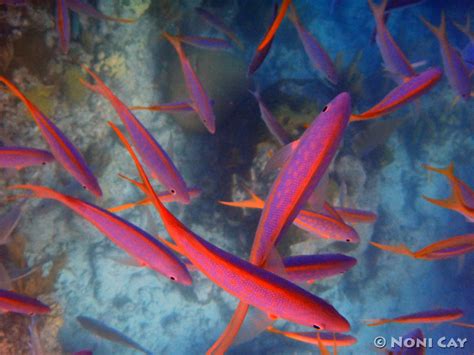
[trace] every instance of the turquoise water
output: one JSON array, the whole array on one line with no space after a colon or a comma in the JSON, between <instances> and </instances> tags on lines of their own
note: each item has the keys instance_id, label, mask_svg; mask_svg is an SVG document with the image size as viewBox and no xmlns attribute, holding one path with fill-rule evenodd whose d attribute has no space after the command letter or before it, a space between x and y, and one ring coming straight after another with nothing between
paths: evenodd
<instances>
[{"instance_id":1,"label":"turquoise water","mask_svg":"<svg viewBox=\"0 0 474 355\"><path fill-rule=\"evenodd\" d=\"M209 134L194 113L136 112L138 118L168 153L189 186L199 187L203 193L189 205L168 204L172 212L190 229L212 243L240 257L248 258L261 212L254 210L241 210L220 205L217 201L246 199L245 185L265 198L277 173L262 175L266 161L280 146L262 122L256 101L246 90L259 88L266 104L293 139L297 139L328 102L343 90L351 93L353 112L361 113L375 104L397 85L385 71L377 45L370 42L374 21L366 1L345 0L320 2L295 0L302 24L317 38L335 64L341 82L330 86L312 67L292 23L285 18L262 67L249 79L246 74L249 62L270 21L273 1L89 1L104 13L119 17L138 19L133 25L96 20L71 11L71 42L67 55L60 51L53 2L30 1L26 7L0 7L1 73L19 87L67 136L82 153L103 189L102 199L87 192L57 163L17 171L1 169L2 212L9 209L7 186L20 183L44 185L106 208L141 199L143 194L116 175L137 176L134 166L106 122L110 120L124 127L108 101L82 87L78 78L88 78L79 65L89 65L126 105L135 106L186 100L188 96L176 51L161 37L162 32L227 38L199 17L194 8L200 5L225 22L245 45L225 52L211 51L185 46L185 52L212 101L217 120L216 134ZM427 354L472 354L474 348L471 329L445 324L365 326L364 319L392 317L437 308L461 308L466 315L459 321L473 323L473 255L438 261L415 260L376 249L369 241L393 245L404 243L413 251L449 237L473 232L472 225L460 214L427 203L421 195L437 198L449 197L450 189L443 176L423 170L422 164L444 167L454 161L456 175L473 187L473 100L456 102L456 95L444 75L440 82L418 100L374 121L350 123L324 185L317 192L332 204L372 211L378 215L376 223L355 225L361 241L357 246L317 239L292 226L277 247L282 255L341 253L357 258L358 264L347 273L304 287L333 305L350 323L358 344L337 350L339 354L378 354L373 342L377 336L398 337L418 327L435 342L442 337L467 339L464 349L443 349L435 345ZM52 308L51 315L39 317L38 326L44 354L58 354L90 349L95 354L131 354L135 351L91 334L76 321L77 316L90 316L122 332L155 354L203 354L225 329L238 301L199 273L193 273L193 285L188 287L173 283L155 272L116 261L127 255L88 223L61 204L48 200L29 201L9 244L0 246L0 260L12 276L28 266L41 265L34 272L12 285L15 291L37 298ZM387 27L411 63L426 61L417 71L442 65L437 39L420 22L419 15L438 25L441 11L446 12L449 43L462 50L470 40L453 26L453 21L465 24L467 14L474 16L474 3L467 1L429 1L392 12ZM4 146L15 145L49 149L23 104L8 93L0 91L0 139ZM230 354L281 354L318 353L318 348L264 331L252 340L230 348ZM30 353L29 317L10 313L0 317L0 354ZM157 214L150 207L137 207L119 215L154 235L168 236ZM274 326L288 331L309 331L303 327L280 319Z\"/></svg>"}]
</instances>

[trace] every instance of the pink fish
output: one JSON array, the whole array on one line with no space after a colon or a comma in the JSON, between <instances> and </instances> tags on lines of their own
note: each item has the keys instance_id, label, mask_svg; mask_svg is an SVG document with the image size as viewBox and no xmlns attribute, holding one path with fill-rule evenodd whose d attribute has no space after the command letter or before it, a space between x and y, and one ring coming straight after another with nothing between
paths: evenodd
<instances>
[{"instance_id":1,"label":"pink fish","mask_svg":"<svg viewBox=\"0 0 474 355\"><path fill-rule=\"evenodd\" d=\"M446 20L444 11L441 16L441 23L439 27L435 27L421 16L422 21L426 26L436 37L438 39L443 62L443 66L450 85L456 91L459 96L465 100L469 100L471 88L469 72L460 54L448 41L446 30Z\"/></svg>"},{"instance_id":2,"label":"pink fish","mask_svg":"<svg viewBox=\"0 0 474 355\"><path fill-rule=\"evenodd\" d=\"M232 48L231 44L227 41L223 39L217 38L206 37L198 36L177 36L176 38L181 42L190 45L194 47L211 50L228 50Z\"/></svg>"},{"instance_id":3,"label":"pink fish","mask_svg":"<svg viewBox=\"0 0 474 355\"><path fill-rule=\"evenodd\" d=\"M13 291L4 290L0 289L0 312L8 312L19 313L29 315L42 314L46 314L50 312L50 308L46 305L39 301L33 298L18 293Z\"/></svg>"},{"instance_id":4,"label":"pink fish","mask_svg":"<svg viewBox=\"0 0 474 355\"><path fill-rule=\"evenodd\" d=\"M398 86L387 94L381 101L365 112L351 115L351 122L356 121L367 120L377 118L395 111L399 109L402 106L410 102L424 94L428 91L441 79L442 71L438 68L431 68L417 75L412 77Z\"/></svg>"},{"instance_id":5,"label":"pink fish","mask_svg":"<svg viewBox=\"0 0 474 355\"><path fill-rule=\"evenodd\" d=\"M248 304L255 306L273 317L286 319L296 323L320 329L325 329L333 331L348 331L350 327L349 323L328 303L305 290L282 278L235 256L211 244L191 231L181 222L161 203L148 180L146 174L131 147L123 135L115 126L111 124L132 157L139 172L142 182L141 188L151 199L161 218L168 233L181 251L191 262L198 269L221 288Z\"/></svg>"},{"instance_id":6,"label":"pink fish","mask_svg":"<svg viewBox=\"0 0 474 355\"><path fill-rule=\"evenodd\" d=\"M14 168L18 170L22 169L26 167L34 166L39 165L45 165L50 162L54 161L54 156L47 151L38 149L21 147L0 147L0 168Z\"/></svg>"},{"instance_id":7,"label":"pink fish","mask_svg":"<svg viewBox=\"0 0 474 355\"><path fill-rule=\"evenodd\" d=\"M90 223L120 248L132 256L141 266L150 268L155 271L162 274L173 281L186 285L190 285L192 280L186 267L181 261L171 250L144 231L125 220L99 207L89 203L58 192L43 186L27 185L17 185L9 187L9 189L20 189L32 191L33 195L26 195L29 197L56 200L72 210Z\"/></svg>"},{"instance_id":8,"label":"pink fish","mask_svg":"<svg viewBox=\"0 0 474 355\"><path fill-rule=\"evenodd\" d=\"M271 26L268 30L265 36L262 40L257 48L257 49L261 51L267 46L270 41L272 41L277 31L281 24L289 6L291 2L291 0L282 0L282 3L279 10L277 15L274 20Z\"/></svg>"},{"instance_id":9,"label":"pink fish","mask_svg":"<svg viewBox=\"0 0 474 355\"><path fill-rule=\"evenodd\" d=\"M219 18L203 8L199 7L195 8L196 13L213 27L227 36L231 40L241 49L245 48L242 43L230 28Z\"/></svg>"},{"instance_id":10,"label":"pink fish","mask_svg":"<svg viewBox=\"0 0 474 355\"><path fill-rule=\"evenodd\" d=\"M260 218L250 256L250 262L258 266L263 266L274 246L292 223L324 175L338 148L349 121L351 106L351 100L349 94L341 93L329 103L307 129L299 140L289 145L293 152L284 164L272 186ZM240 302L231 320L223 334L208 351L208 353L223 353L230 347L244 320L249 307L244 302Z\"/></svg>"},{"instance_id":11,"label":"pink fish","mask_svg":"<svg viewBox=\"0 0 474 355\"><path fill-rule=\"evenodd\" d=\"M84 68L92 77L96 83L91 84L81 79L82 84L91 90L101 95L109 101L119 116L126 128L138 152L146 165L152 173L153 177L160 181L168 190L171 194L176 195L176 198L179 202L187 204L190 200L186 185L183 178L174 164L168 155L143 125L133 114L128 108L105 84L93 71L84 66Z\"/></svg>"},{"instance_id":12,"label":"pink fish","mask_svg":"<svg viewBox=\"0 0 474 355\"><path fill-rule=\"evenodd\" d=\"M191 105L198 115L200 119L209 132L213 134L215 133L215 117L210 100L199 79L192 67L181 46L181 43L179 37L173 36L164 31L163 35L172 45L178 54L187 89L191 99Z\"/></svg>"},{"instance_id":13,"label":"pink fish","mask_svg":"<svg viewBox=\"0 0 474 355\"><path fill-rule=\"evenodd\" d=\"M55 158L84 188L90 191L97 196L102 196L102 192L96 178L90 170L85 160L81 154L58 127L52 122L29 100L22 94L16 86L4 77L0 76L0 82L4 83L27 107L40 130L44 138L48 144L52 153Z\"/></svg>"}]
</instances>

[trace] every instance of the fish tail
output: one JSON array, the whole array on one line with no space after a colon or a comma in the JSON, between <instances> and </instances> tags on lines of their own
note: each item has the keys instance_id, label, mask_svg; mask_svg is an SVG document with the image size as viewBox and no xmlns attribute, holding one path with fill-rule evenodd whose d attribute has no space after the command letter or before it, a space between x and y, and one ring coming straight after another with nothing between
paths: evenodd
<instances>
[{"instance_id":1,"label":"fish tail","mask_svg":"<svg viewBox=\"0 0 474 355\"><path fill-rule=\"evenodd\" d=\"M31 112L37 112L38 110L24 94L9 80L3 76L0 76L0 82L1 82L17 97L24 103Z\"/></svg>"},{"instance_id":2,"label":"fish tail","mask_svg":"<svg viewBox=\"0 0 474 355\"><path fill-rule=\"evenodd\" d=\"M121 178L131 183L137 187L142 191L146 193L146 189L143 183L136 180L130 178L122 174L118 174Z\"/></svg>"},{"instance_id":3,"label":"fish tail","mask_svg":"<svg viewBox=\"0 0 474 355\"><path fill-rule=\"evenodd\" d=\"M264 201L255 194L254 192L247 188L245 188L245 189L250 196L251 198L247 200L239 201L225 202L227 201L218 201L219 203L223 205L235 207L244 208L262 209L264 205Z\"/></svg>"},{"instance_id":4,"label":"fish tail","mask_svg":"<svg viewBox=\"0 0 474 355\"><path fill-rule=\"evenodd\" d=\"M175 244L157 235L157 236L154 237L159 241L164 244L172 250L177 253L181 255L185 256L185 254L178 245Z\"/></svg>"},{"instance_id":5,"label":"fish tail","mask_svg":"<svg viewBox=\"0 0 474 355\"><path fill-rule=\"evenodd\" d=\"M81 65L84 70L94 79L95 83L95 84L90 83L85 80L81 78L79 79L82 85L83 85L90 90L99 94L100 94L105 97L108 98L112 97L111 93L112 94L105 84L96 73L91 70L90 68L85 65Z\"/></svg>"},{"instance_id":6,"label":"fish tail","mask_svg":"<svg viewBox=\"0 0 474 355\"><path fill-rule=\"evenodd\" d=\"M469 13L467 16L466 23L465 25L459 24L461 23L453 22L453 23L456 27L468 37L472 41L474 41L474 32L470 30L471 24L471 19Z\"/></svg>"},{"instance_id":7,"label":"fish tail","mask_svg":"<svg viewBox=\"0 0 474 355\"><path fill-rule=\"evenodd\" d=\"M448 209L452 209L459 205L456 199L454 194L452 194L449 198L445 199L434 199L423 195L422 198L431 203L440 207Z\"/></svg>"},{"instance_id":8,"label":"fish tail","mask_svg":"<svg viewBox=\"0 0 474 355\"><path fill-rule=\"evenodd\" d=\"M64 197L63 195L47 187L43 186L25 184L23 185L13 185L6 188L12 190L28 190L33 193L29 195L21 195L29 198L42 198L59 200L63 201Z\"/></svg>"},{"instance_id":9,"label":"fish tail","mask_svg":"<svg viewBox=\"0 0 474 355\"><path fill-rule=\"evenodd\" d=\"M390 319L366 319L368 320L364 320L364 324L365 322L367 326L378 326L392 322L392 320Z\"/></svg>"},{"instance_id":10,"label":"fish tail","mask_svg":"<svg viewBox=\"0 0 474 355\"><path fill-rule=\"evenodd\" d=\"M178 36L176 36L172 35L165 31L162 34L162 36L166 38L173 46L179 52L182 50L181 43Z\"/></svg>"},{"instance_id":11,"label":"fish tail","mask_svg":"<svg viewBox=\"0 0 474 355\"><path fill-rule=\"evenodd\" d=\"M415 253L410 250L406 245L402 244L395 246L390 245L386 245L374 242L370 242L370 244L382 250L388 251L393 253L405 255L413 257L415 256Z\"/></svg>"},{"instance_id":12,"label":"fish tail","mask_svg":"<svg viewBox=\"0 0 474 355\"><path fill-rule=\"evenodd\" d=\"M467 323L461 322L453 322L449 323L451 324L462 327L469 328L474 328L474 324Z\"/></svg>"},{"instance_id":13,"label":"fish tail","mask_svg":"<svg viewBox=\"0 0 474 355\"><path fill-rule=\"evenodd\" d=\"M105 15L104 14L104 19L110 21L119 23L130 24L134 23L138 20L137 19L119 18L111 16Z\"/></svg>"},{"instance_id":14,"label":"fish tail","mask_svg":"<svg viewBox=\"0 0 474 355\"><path fill-rule=\"evenodd\" d=\"M289 8L287 15L289 20L294 24L299 23L300 21L296 8L293 3L290 3Z\"/></svg>"},{"instance_id":15,"label":"fish tail","mask_svg":"<svg viewBox=\"0 0 474 355\"><path fill-rule=\"evenodd\" d=\"M119 212L133 208L151 203L150 199L149 198L145 198L141 200L136 202L128 203L109 208L108 211L112 213L116 213Z\"/></svg>"},{"instance_id":16,"label":"fish tail","mask_svg":"<svg viewBox=\"0 0 474 355\"><path fill-rule=\"evenodd\" d=\"M438 168L425 164L421 165L427 170L432 171L448 177L449 178L455 177L454 176L454 163L452 162L445 168Z\"/></svg>"},{"instance_id":17,"label":"fish tail","mask_svg":"<svg viewBox=\"0 0 474 355\"><path fill-rule=\"evenodd\" d=\"M440 41L445 39L446 37L446 19L445 14L446 13L442 12L441 17L441 21L439 27L434 26L434 25L427 21L424 17L420 16L420 19L425 25Z\"/></svg>"},{"instance_id":18,"label":"fish tail","mask_svg":"<svg viewBox=\"0 0 474 355\"><path fill-rule=\"evenodd\" d=\"M277 334L281 334L283 335L286 333L283 331L278 329L273 327L274 326L269 326L265 329L269 332Z\"/></svg>"},{"instance_id":19,"label":"fish tail","mask_svg":"<svg viewBox=\"0 0 474 355\"><path fill-rule=\"evenodd\" d=\"M371 10L377 22L384 22L385 11L387 4L387 0L383 0L380 4L376 4L373 0L368 0L368 3Z\"/></svg>"}]
</instances>

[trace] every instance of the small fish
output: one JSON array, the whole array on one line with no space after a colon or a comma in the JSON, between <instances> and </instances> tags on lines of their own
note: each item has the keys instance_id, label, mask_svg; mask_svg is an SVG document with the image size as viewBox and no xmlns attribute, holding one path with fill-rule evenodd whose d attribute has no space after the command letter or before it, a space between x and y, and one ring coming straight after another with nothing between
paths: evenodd
<instances>
[{"instance_id":1,"label":"small fish","mask_svg":"<svg viewBox=\"0 0 474 355\"><path fill-rule=\"evenodd\" d=\"M416 73L412 66L387 29L384 18L388 1L389 0L382 0L381 4L376 5L373 0L368 0L369 5L376 21L376 41L383 59L386 69L392 74L404 81L416 75Z\"/></svg>"},{"instance_id":2,"label":"small fish","mask_svg":"<svg viewBox=\"0 0 474 355\"><path fill-rule=\"evenodd\" d=\"M50 307L37 300L28 296L17 293L17 292L5 290L0 289L0 312L10 312L24 314L29 315L42 314L46 314L50 312Z\"/></svg>"},{"instance_id":3,"label":"small fish","mask_svg":"<svg viewBox=\"0 0 474 355\"><path fill-rule=\"evenodd\" d=\"M341 93L329 103L315 119L299 139L291 144L292 153L283 166L273 184L264 206L251 250L250 263L259 266L264 266L269 255L280 238L290 226L324 175L338 148L348 123L351 109L351 99L349 93ZM248 309L248 305L241 301L234 313L230 322L224 331L208 352L218 354L226 351L232 344L246 316Z\"/></svg>"},{"instance_id":4,"label":"small fish","mask_svg":"<svg viewBox=\"0 0 474 355\"><path fill-rule=\"evenodd\" d=\"M139 206L143 206L152 204L151 199L147 197L137 202L128 203L113 207L108 209L108 211L114 213L123 211L132 208ZM160 199L163 203L175 202L177 197L168 192L158 192L157 194ZM189 188L188 193L191 199L198 198L201 194L201 189L195 188Z\"/></svg>"},{"instance_id":5,"label":"small fish","mask_svg":"<svg viewBox=\"0 0 474 355\"><path fill-rule=\"evenodd\" d=\"M369 243L380 249L394 253L408 256L415 259L430 260L438 260L451 258L470 253L474 251L474 234L467 234L449 238L429 245L417 251L412 251L403 244L395 246L385 245L374 242Z\"/></svg>"},{"instance_id":6,"label":"small fish","mask_svg":"<svg viewBox=\"0 0 474 355\"><path fill-rule=\"evenodd\" d=\"M191 102L187 101L186 101L181 102L166 103L150 106L132 106L128 108L131 110L146 110L150 111L169 112L179 112L183 111L185 112L194 111Z\"/></svg>"},{"instance_id":7,"label":"small fish","mask_svg":"<svg viewBox=\"0 0 474 355\"><path fill-rule=\"evenodd\" d=\"M56 200L72 210L90 223L120 248L136 259L139 265L149 268L165 276L169 279L185 285L191 285L192 281L191 277L185 266L177 256L175 256L171 250L144 231L127 221L99 207L68 195L64 195L58 192L43 186L27 185L15 185L9 187L10 190L19 189L31 191L34 194L26 196L33 198L49 199Z\"/></svg>"},{"instance_id":8,"label":"small fish","mask_svg":"<svg viewBox=\"0 0 474 355\"><path fill-rule=\"evenodd\" d=\"M115 110L126 128L140 156L155 178L166 187L171 194L176 195L176 199L180 202L185 204L189 203L189 196L186 185L183 178L169 156L166 152L153 137L150 133L128 108L105 84L92 70L85 66L83 67L95 81L95 85L81 79L82 84L92 91L98 93L108 100Z\"/></svg>"},{"instance_id":9,"label":"small fish","mask_svg":"<svg viewBox=\"0 0 474 355\"><path fill-rule=\"evenodd\" d=\"M458 23L454 23L455 26L469 38L469 42L464 48L461 52L462 57L471 76L474 70L474 32L470 30L471 24L470 17L468 14L466 22L464 26Z\"/></svg>"},{"instance_id":10,"label":"small fish","mask_svg":"<svg viewBox=\"0 0 474 355\"><path fill-rule=\"evenodd\" d=\"M402 316L397 317L392 319L374 319L368 320L367 326L379 326L384 324L393 323L409 324L414 323L436 323L449 322L460 318L464 316L464 312L459 309L456 308L452 309L441 309L419 312Z\"/></svg>"},{"instance_id":11,"label":"small fish","mask_svg":"<svg viewBox=\"0 0 474 355\"><path fill-rule=\"evenodd\" d=\"M456 177L454 173L454 163L452 163L446 168L437 168L427 165L422 165L426 169L441 174L447 177L451 186L452 192L451 196L443 200L435 199L424 196L421 196L429 202L441 207L455 211L461 214L470 222L474 222L474 190L463 181Z\"/></svg>"},{"instance_id":12,"label":"small fish","mask_svg":"<svg viewBox=\"0 0 474 355\"><path fill-rule=\"evenodd\" d=\"M181 42L179 41L179 37L173 36L164 31L163 36L170 42L177 52L179 57L183 74L188 92L192 101L191 105L198 115L204 125L211 134L214 134L216 129L215 124L216 119L212 107L211 102L198 77L192 67L181 46Z\"/></svg>"},{"instance_id":13,"label":"small fish","mask_svg":"<svg viewBox=\"0 0 474 355\"><path fill-rule=\"evenodd\" d=\"M39 128L41 133L48 144L51 152L55 158L83 187L98 197L102 196L102 192L96 178L91 171L82 155L57 126L52 122L29 100L24 96L14 84L4 77L0 76L0 82L4 83L27 107Z\"/></svg>"},{"instance_id":14,"label":"small fish","mask_svg":"<svg viewBox=\"0 0 474 355\"><path fill-rule=\"evenodd\" d=\"M381 101L368 110L360 114L351 114L351 122L374 119L390 113L397 110L402 106L410 102L424 94L428 91L441 79L442 71L438 68L431 68L417 75L412 77L398 86L387 94Z\"/></svg>"},{"instance_id":15,"label":"small fish","mask_svg":"<svg viewBox=\"0 0 474 355\"><path fill-rule=\"evenodd\" d=\"M421 20L431 32L435 35L438 40L442 57L443 65L449 83L459 96L465 100L470 99L470 86L471 88L469 72L460 54L448 41L446 31L446 20L444 12L442 12L441 19L441 23L439 27L434 26L421 16Z\"/></svg>"},{"instance_id":16,"label":"small fish","mask_svg":"<svg viewBox=\"0 0 474 355\"><path fill-rule=\"evenodd\" d=\"M26 199L21 202L17 204L7 211L7 212L0 216L0 245L5 245L10 241L10 237L12 233L18 224L24 210L24 206L26 202Z\"/></svg>"},{"instance_id":17,"label":"small fish","mask_svg":"<svg viewBox=\"0 0 474 355\"><path fill-rule=\"evenodd\" d=\"M334 207L339 216L347 223L357 224L358 223L374 223L377 219L377 214L370 211L349 208L339 207Z\"/></svg>"},{"instance_id":18,"label":"small fish","mask_svg":"<svg viewBox=\"0 0 474 355\"><path fill-rule=\"evenodd\" d=\"M293 282L298 283L308 282L309 283L344 273L356 265L357 261L355 258L341 254L320 254L318 255L304 255L292 256L283 258L283 262L285 269L285 273L288 279Z\"/></svg>"},{"instance_id":19,"label":"small fish","mask_svg":"<svg viewBox=\"0 0 474 355\"><path fill-rule=\"evenodd\" d=\"M313 35L304 28L297 14L295 6L291 3L288 17L295 27L298 33L298 35L303 45L305 51L316 71L317 71L333 85L337 85L338 79L336 69L331 59L324 49Z\"/></svg>"},{"instance_id":20,"label":"small fish","mask_svg":"<svg viewBox=\"0 0 474 355\"><path fill-rule=\"evenodd\" d=\"M256 50L250 64L249 65L248 69L247 76L250 76L254 74L263 63L269 52L271 48L273 41L273 37L261 50L257 49ZM276 3L275 2L274 9L271 23L273 23L278 13L278 4ZM265 37L270 29L269 27L265 35Z\"/></svg>"},{"instance_id":21,"label":"small fish","mask_svg":"<svg viewBox=\"0 0 474 355\"><path fill-rule=\"evenodd\" d=\"M314 345L318 345L318 334L319 336L319 340L323 345L328 346L333 346L342 347L349 346L353 345L357 343L357 339L350 335L341 334L337 333L315 332L293 332L283 331L272 327L268 327L267 331L278 334L282 335L291 339L310 344Z\"/></svg>"},{"instance_id":22,"label":"small fish","mask_svg":"<svg viewBox=\"0 0 474 355\"><path fill-rule=\"evenodd\" d=\"M111 327L96 319L84 316L77 316L76 319L82 327L91 333L99 337L113 342L144 353L148 355L152 353L144 348L136 342L121 332Z\"/></svg>"},{"instance_id":23,"label":"small fish","mask_svg":"<svg viewBox=\"0 0 474 355\"><path fill-rule=\"evenodd\" d=\"M69 9L78 13L81 13L97 19L106 20L124 23L131 23L136 20L117 18L105 15L100 12L90 5L79 0L56 0L56 25L60 40L60 47L65 55L69 51L70 35L70 27Z\"/></svg>"},{"instance_id":24,"label":"small fish","mask_svg":"<svg viewBox=\"0 0 474 355\"><path fill-rule=\"evenodd\" d=\"M403 345L394 347L389 350L387 354L392 355L425 355L426 347L421 343L414 346L410 346L408 347ZM410 344L412 343L416 344L416 341L424 341L425 337L421 329L417 328L402 336L403 344ZM412 342L408 341L412 339Z\"/></svg>"},{"instance_id":25,"label":"small fish","mask_svg":"<svg viewBox=\"0 0 474 355\"><path fill-rule=\"evenodd\" d=\"M180 42L199 48L211 50L228 50L232 48L231 44L227 41L223 39L217 38L206 37L198 36L175 36Z\"/></svg>"},{"instance_id":26,"label":"small fish","mask_svg":"<svg viewBox=\"0 0 474 355\"><path fill-rule=\"evenodd\" d=\"M254 96L258 103L261 116L262 119L273 136L281 145L285 145L290 143L290 138L288 134L264 103L258 90L254 91L248 91Z\"/></svg>"},{"instance_id":27,"label":"small fish","mask_svg":"<svg viewBox=\"0 0 474 355\"><path fill-rule=\"evenodd\" d=\"M21 147L0 147L0 168L14 168L18 170L22 169L26 167L41 165L46 165L54 160L54 156L50 152L43 150L31 148Z\"/></svg>"},{"instance_id":28,"label":"small fish","mask_svg":"<svg viewBox=\"0 0 474 355\"><path fill-rule=\"evenodd\" d=\"M336 309L325 301L288 281L274 274L237 257L211 244L191 231L170 212L159 200L132 148L121 132L111 123L111 125L133 159L142 181L141 189L150 197L164 224L165 228L180 250L192 263L199 270L220 287L245 303L250 304L272 316L289 320L296 323L320 329L345 332L349 330L350 326L346 319L338 313Z\"/></svg>"},{"instance_id":29,"label":"small fish","mask_svg":"<svg viewBox=\"0 0 474 355\"><path fill-rule=\"evenodd\" d=\"M242 43L230 28L220 19L203 8L199 7L195 8L196 13L213 27L224 34L232 41L239 47L237 48L243 49L244 47Z\"/></svg>"},{"instance_id":30,"label":"small fish","mask_svg":"<svg viewBox=\"0 0 474 355\"><path fill-rule=\"evenodd\" d=\"M345 224L344 222L329 216L308 210L302 209L293 222L297 227L302 229L315 236L326 239L330 239L354 243L358 243L360 239L356 231L351 227ZM244 208L250 208L263 209L265 204L258 196L248 189L247 190L252 199L248 200L231 202L219 201L219 203L228 206Z\"/></svg>"},{"instance_id":31,"label":"small fish","mask_svg":"<svg viewBox=\"0 0 474 355\"><path fill-rule=\"evenodd\" d=\"M271 26L257 48L258 50L262 51L267 45L274 37L283 20L284 17L291 2L291 0L283 0L278 13L273 22Z\"/></svg>"}]
</instances>

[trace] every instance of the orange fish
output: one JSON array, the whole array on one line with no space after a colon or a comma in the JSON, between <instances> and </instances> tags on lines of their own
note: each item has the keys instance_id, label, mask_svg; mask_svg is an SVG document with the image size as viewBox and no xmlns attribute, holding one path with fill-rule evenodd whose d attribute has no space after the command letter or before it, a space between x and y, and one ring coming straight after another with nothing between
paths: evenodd
<instances>
[{"instance_id":1,"label":"orange fish","mask_svg":"<svg viewBox=\"0 0 474 355\"><path fill-rule=\"evenodd\" d=\"M465 313L461 310L456 308L454 309L441 309L426 311L419 312L390 319L376 319L368 320L370 323L367 324L367 326L377 326L390 323L438 323L447 322L461 318Z\"/></svg>"},{"instance_id":2,"label":"orange fish","mask_svg":"<svg viewBox=\"0 0 474 355\"><path fill-rule=\"evenodd\" d=\"M318 341L325 346L334 346L341 347L350 346L357 343L357 339L350 335L336 333L314 332L293 332L283 331L272 327L268 327L267 331L285 336L291 339L310 344L318 345Z\"/></svg>"},{"instance_id":3,"label":"orange fish","mask_svg":"<svg viewBox=\"0 0 474 355\"><path fill-rule=\"evenodd\" d=\"M452 193L450 197L443 200L435 199L424 196L422 196L425 200L441 207L455 211L463 215L469 222L474 222L474 190L471 188L464 182L455 176L454 171L454 164L452 163L446 168L437 168L427 165L423 165L424 168L430 171L434 171L447 177L450 183L452 189Z\"/></svg>"},{"instance_id":4,"label":"orange fish","mask_svg":"<svg viewBox=\"0 0 474 355\"><path fill-rule=\"evenodd\" d=\"M257 49L261 52L265 47L274 37L282 21L291 2L291 0L283 0L282 4L278 13L272 25L259 45Z\"/></svg>"},{"instance_id":5,"label":"orange fish","mask_svg":"<svg viewBox=\"0 0 474 355\"><path fill-rule=\"evenodd\" d=\"M474 251L474 234L468 234L457 236L431 244L419 250L414 252L409 249L403 244L396 246L385 245L374 242L369 243L380 249L394 253L409 256L416 259L429 260L438 260L451 258L466 254Z\"/></svg>"}]
</instances>

